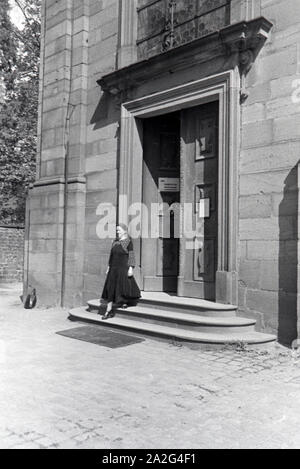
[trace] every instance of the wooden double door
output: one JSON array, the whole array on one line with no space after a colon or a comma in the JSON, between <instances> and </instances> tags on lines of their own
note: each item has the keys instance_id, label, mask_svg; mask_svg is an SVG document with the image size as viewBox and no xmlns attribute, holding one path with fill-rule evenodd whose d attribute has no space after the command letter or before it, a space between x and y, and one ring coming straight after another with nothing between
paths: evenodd
<instances>
[{"instance_id":1,"label":"wooden double door","mask_svg":"<svg viewBox=\"0 0 300 469\"><path fill-rule=\"evenodd\" d=\"M217 266L218 242L218 103L214 102L173 113L143 120L143 147L144 151L143 174L143 203L147 210L148 228L148 236L143 233L141 252L143 286L145 291L162 291L176 293L177 295L215 300L215 281Z\"/></svg>"}]
</instances>

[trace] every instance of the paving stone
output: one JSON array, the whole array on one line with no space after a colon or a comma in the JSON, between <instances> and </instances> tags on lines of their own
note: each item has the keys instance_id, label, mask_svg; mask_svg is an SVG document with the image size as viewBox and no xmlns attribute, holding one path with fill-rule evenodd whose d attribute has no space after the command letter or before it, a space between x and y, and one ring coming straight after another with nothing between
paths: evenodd
<instances>
[{"instance_id":1,"label":"paving stone","mask_svg":"<svg viewBox=\"0 0 300 469\"><path fill-rule=\"evenodd\" d=\"M22 444L14 446L13 445L13 449L42 449L42 448L39 444L27 442Z\"/></svg>"},{"instance_id":2,"label":"paving stone","mask_svg":"<svg viewBox=\"0 0 300 469\"><path fill-rule=\"evenodd\" d=\"M289 352L281 356L282 348L271 353L230 350L193 350L147 339L141 344L113 350L87 343L63 338L54 333L79 325L67 321L67 311L58 309L43 310L37 309L26 314L20 305L14 304L14 295L0 295L0 341L5 338L9 351L6 362L1 364L0 407L1 422L0 435L0 447L19 448L165 448L198 448L289 447L296 447L299 442L294 433L298 431L300 419L297 404L300 396L299 359L293 359Z\"/></svg>"},{"instance_id":3,"label":"paving stone","mask_svg":"<svg viewBox=\"0 0 300 469\"><path fill-rule=\"evenodd\" d=\"M9 449L24 443L24 439L21 437L17 435L11 435L1 439L0 444L0 449Z\"/></svg>"}]
</instances>

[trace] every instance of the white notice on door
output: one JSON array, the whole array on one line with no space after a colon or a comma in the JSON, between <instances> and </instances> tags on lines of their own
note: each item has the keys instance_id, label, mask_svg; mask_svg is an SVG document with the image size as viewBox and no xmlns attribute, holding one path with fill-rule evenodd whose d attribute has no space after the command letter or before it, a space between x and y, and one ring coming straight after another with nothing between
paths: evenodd
<instances>
[{"instance_id":1,"label":"white notice on door","mask_svg":"<svg viewBox=\"0 0 300 469\"><path fill-rule=\"evenodd\" d=\"M210 216L210 199L208 198L204 198L206 199L200 199L199 202L199 218L209 218Z\"/></svg>"},{"instance_id":2,"label":"white notice on door","mask_svg":"<svg viewBox=\"0 0 300 469\"><path fill-rule=\"evenodd\" d=\"M162 192L179 192L180 190L180 179L178 178L159 178L159 191Z\"/></svg>"}]
</instances>

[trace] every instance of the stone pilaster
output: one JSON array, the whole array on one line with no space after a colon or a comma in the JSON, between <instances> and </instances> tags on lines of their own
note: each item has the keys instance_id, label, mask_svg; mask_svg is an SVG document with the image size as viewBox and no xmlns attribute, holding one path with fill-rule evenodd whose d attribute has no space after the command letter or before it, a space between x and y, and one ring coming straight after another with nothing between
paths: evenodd
<instances>
[{"instance_id":1,"label":"stone pilaster","mask_svg":"<svg viewBox=\"0 0 300 469\"><path fill-rule=\"evenodd\" d=\"M37 179L30 192L27 210L27 247L25 267L25 286L32 285L37 291L39 303L45 305L80 305L83 286L85 199L85 164L88 50L89 0L44 0L42 7L42 33L40 94L38 136L38 164Z\"/></svg>"},{"instance_id":2,"label":"stone pilaster","mask_svg":"<svg viewBox=\"0 0 300 469\"><path fill-rule=\"evenodd\" d=\"M63 220L64 188L63 177L46 185L42 182L37 182L30 192L27 201L25 245L24 272L24 293L25 295L27 286L33 286L37 291L38 301L40 305L56 306L61 304L62 264L63 238Z\"/></svg>"},{"instance_id":3,"label":"stone pilaster","mask_svg":"<svg viewBox=\"0 0 300 469\"><path fill-rule=\"evenodd\" d=\"M119 0L119 12L120 18L119 23L120 27L119 36L118 59L118 68L122 68L127 66L133 63L137 60L137 48L136 44L137 36L137 0Z\"/></svg>"}]
</instances>

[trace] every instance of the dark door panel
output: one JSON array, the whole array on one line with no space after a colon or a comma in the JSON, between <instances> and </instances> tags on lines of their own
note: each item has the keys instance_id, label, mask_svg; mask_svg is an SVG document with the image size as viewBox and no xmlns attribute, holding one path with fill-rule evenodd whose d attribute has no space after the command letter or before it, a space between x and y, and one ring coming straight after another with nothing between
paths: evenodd
<instances>
[{"instance_id":1,"label":"dark door panel","mask_svg":"<svg viewBox=\"0 0 300 469\"><path fill-rule=\"evenodd\" d=\"M181 138L181 163L183 167L184 181L182 191L182 202L190 202L193 206L192 215L195 234L194 239L184 240L184 266L182 295L196 297L215 301L215 278L217 269L218 221L218 103L214 102L182 111Z\"/></svg>"},{"instance_id":2,"label":"dark door panel","mask_svg":"<svg viewBox=\"0 0 300 469\"><path fill-rule=\"evenodd\" d=\"M155 239L142 239L142 266L144 281L144 291L165 291L176 292L179 264L179 241L178 237L179 229L179 220L172 209L173 205L180 202L180 191L175 188L180 176L180 114L172 114L144 120L144 157L143 180L143 202L150 213L152 203L164 204L164 208L159 212L157 221L159 228L159 236Z\"/></svg>"}]
</instances>

